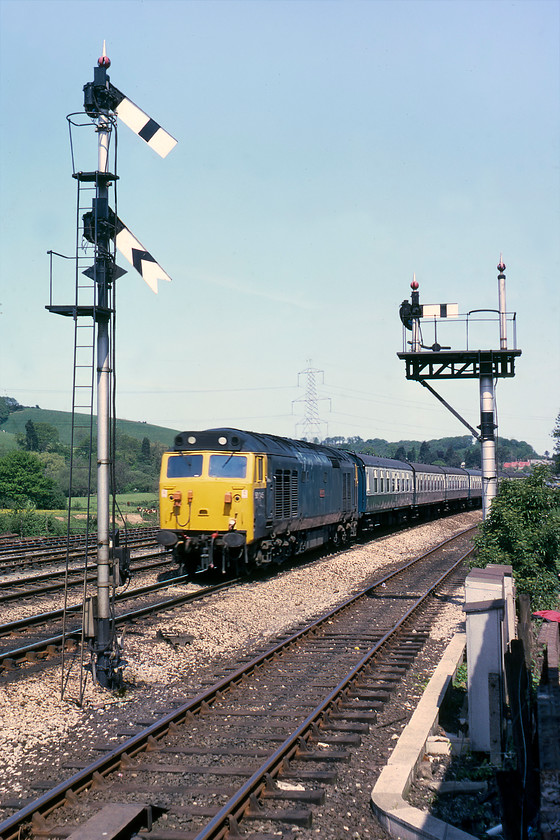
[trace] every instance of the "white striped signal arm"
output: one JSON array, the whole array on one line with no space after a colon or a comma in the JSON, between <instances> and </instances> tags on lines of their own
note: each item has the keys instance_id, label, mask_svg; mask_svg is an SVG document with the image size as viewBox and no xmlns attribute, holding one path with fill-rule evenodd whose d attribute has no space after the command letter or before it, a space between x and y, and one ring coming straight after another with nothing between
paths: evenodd
<instances>
[{"instance_id":1,"label":"white striped signal arm","mask_svg":"<svg viewBox=\"0 0 560 840\"><path fill-rule=\"evenodd\" d=\"M115 243L118 250L136 270L142 277L154 293L158 294L158 280L165 280L171 283L171 278L161 267L154 258L124 224L121 220L117 218L116 228Z\"/></svg>"},{"instance_id":2,"label":"white striped signal arm","mask_svg":"<svg viewBox=\"0 0 560 840\"><path fill-rule=\"evenodd\" d=\"M159 155L163 158L175 147L178 141L133 102L111 84L111 92L114 98L113 108L118 118L141 138Z\"/></svg>"}]
</instances>

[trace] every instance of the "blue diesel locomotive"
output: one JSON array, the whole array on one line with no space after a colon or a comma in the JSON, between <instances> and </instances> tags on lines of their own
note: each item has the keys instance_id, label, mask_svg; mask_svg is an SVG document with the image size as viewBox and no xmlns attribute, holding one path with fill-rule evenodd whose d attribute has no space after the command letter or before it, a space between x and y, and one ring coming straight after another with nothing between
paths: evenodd
<instances>
[{"instance_id":1,"label":"blue diesel locomotive","mask_svg":"<svg viewBox=\"0 0 560 840\"><path fill-rule=\"evenodd\" d=\"M292 556L326 544L343 545L360 533L380 525L431 517L444 512L481 506L482 477L478 471L405 462L354 453L317 444L228 428L202 431L187 431L176 436L173 451L163 454L160 478L160 521L159 542L173 550L176 559L184 572L193 574L215 568L224 572L281 562Z\"/></svg>"}]
</instances>

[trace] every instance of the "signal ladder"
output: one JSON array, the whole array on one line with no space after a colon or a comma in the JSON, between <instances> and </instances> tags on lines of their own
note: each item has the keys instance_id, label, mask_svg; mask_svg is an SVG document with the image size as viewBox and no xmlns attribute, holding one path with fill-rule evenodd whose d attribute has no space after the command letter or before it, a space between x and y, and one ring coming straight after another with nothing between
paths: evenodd
<instances>
[{"instance_id":1,"label":"signal ladder","mask_svg":"<svg viewBox=\"0 0 560 840\"><path fill-rule=\"evenodd\" d=\"M96 551L90 505L92 496L95 491L94 468L97 464L97 455L93 452L96 382L96 324L99 319L111 320L113 313L110 301L107 308L97 306L97 286L92 265L96 259L95 247L85 239L83 217L92 208L92 199L97 197L99 180L108 177L102 172L74 172L73 177L77 180L76 226L75 256L67 256L50 250L50 281L49 304L46 308L50 312L72 318L74 322L74 332L70 445L70 462L68 494L66 557L66 577L69 569L70 532L72 513L79 509L74 503L85 494L86 503L85 518L86 525L83 588L83 605L87 602L87 576L91 553ZM65 274L70 274L73 267L74 301L71 305L53 304L53 257L65 262L60 264ZM85 689L82 676L85 647L85 619L82 626L80 681L79 695L81 703ZM84 483L83 472L76 467L76 446L87 457L87 475ZM66 633L66 613L68 602L68 589L65 585L64 598L63 637ZM62 694L64 694L65 672L64 658L65 638L62 647Z\"/></svg>"}]
</instances>

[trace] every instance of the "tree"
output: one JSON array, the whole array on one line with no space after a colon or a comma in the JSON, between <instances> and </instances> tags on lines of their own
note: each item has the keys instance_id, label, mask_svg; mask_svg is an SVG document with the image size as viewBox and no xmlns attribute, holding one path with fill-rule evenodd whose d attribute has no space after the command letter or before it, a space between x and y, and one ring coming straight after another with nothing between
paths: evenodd
<instances>
[{"instance_id":1,"label":"tree","mask_svg":"<svg viewBox=\"0 0 560 840\"><path fill-rule=\"evenodd\" d=\"M60 449L59 436L59 432L57 428L49 423L40 422L34 423L30 418L25 425L25 435L17 435L17 444L23 449L27 451L45 452Z\"/></svg>"},{"instance_id":2,"label":"tree","mask_svg":"<svg viewBox=\"0 0 560 840\"><path fill-rule=\"evenodd\" d=\"M557 474L560 473L560 412L556 419L556 424L551 436L555 439L554 450L554 469Z\"/></svg>"},{"instance_id":3,"label":"tree","mask_svg":"<svg viewBox=\"0 0 560 840\"><path fill-rule=\"evenodd\" d=\"M430 446L426 441L423 441L420 447L419 455L419 459L420 463L424 463L428 464L432 462L431 461L432 456Z\"/></svg>"},{"instance_id":4,"label":"tree","mask_svg":"<svg viewBox=\"0 0 560 840\"><path fill-rule=\"evenodd\" d=\"M550 486L548 468L539 465L527 479L502 480L498 494L492 503L489 516L481 526L479 535L475 541L478 553L474 565L482 567L492 564L507 564L512 566L518 592L528 593L532 598L533 608L556 608L559 590L560 554L560 489Z\"/></svg>"},{"instance_id":5,"label":"tree","mask_svg":"<svg viewBox=\"0 0 560 840\"><path fill-rule=\"evenodd\" d=\"M30 452L18 450L13 450L0 459L0 507L19 507L31 504L43 509L58 508L64 505L64 500L52 479L45 476L43 465L37 456Z\"/></svg>"},{"instance_id":6,"label":"tree","mask_svg":"<svg viewBox=\"0 0 560 840\"><path fill-rule=\"evenodd\" d=\"M1 423L8 419L9 415L15 411L24 409L14 398L8 397L0 397L0 423Z\"/></svg>"},{"instance_id":7,"label":"tree","mask_svg":"<svg viewBox=\"0 0 560 840\"><path fill-rule=\"evenodd\" d=\"M470 447L465 453L464 462L467 469L481 469L481 445L478 441L475 445Z\"/></svg>"},{"instance_id":8,"label":"tree","mask_svg":"<svg viewBox=\"0 0 560 840\"><path fill-rule=\"evenodd\" d=\"M39 445L38 438L33 421L31 419L26 422L25 428L26 431L24 447L27 451L38 451Z\"/></svg>"},{"instance_id":9,"label":"tree","mask_svg":"<svg viewBox=\"0 0 560 840\"><path fill-rule=\"evenodd\" d=\"M447 466L456 467L460 467L460 463L461 463L459 455L458 450L454 449L451 445L449 445L445 454L444 458L444 462Z\"/></svg>"},{"instance_id":10,"label":"tree","mask_svg":"<svg viewBox=\"0 0 560 840\"><path fill-rule=\"evenodd\" d=\"M56 449L59 443L59 432L57 428L50 423L42 422L37 422L35 425L35 429L38 441L38 451L43 452L52 451Z\"/></svg>"},{"instance_id":11,"label":"tree","mask_svg":"<svg viewBox=\"0 0 560 840\"><path fill-rule=\"evenodd\" d=\"M49 451L38 453L37 456L43 467L45 476L53 481L61 494L67 495L68 487L68 472L65 457L61 454Z\"/></svg>"},{"instance_id":12,"label":"tree","mask_svg":"<svg viewBox=\"0 0 560 840\"><path fill-rule=\"evenodd\" d=\"M399 460L404 461L406 460L406 452L404 446L400 445L396 450L394 456L393 456L395 460Z\"/></svg>"},{"instance_id":13,"label":"tree","mask_svg":"<svg viewBox=\"0 0 560 840\"><path fill-rule=\"evenodd\" d=\"M141 444L141 457L145 464L150 462L150 442L148 438L144 437Z\"/></svg>"}]
</instances>

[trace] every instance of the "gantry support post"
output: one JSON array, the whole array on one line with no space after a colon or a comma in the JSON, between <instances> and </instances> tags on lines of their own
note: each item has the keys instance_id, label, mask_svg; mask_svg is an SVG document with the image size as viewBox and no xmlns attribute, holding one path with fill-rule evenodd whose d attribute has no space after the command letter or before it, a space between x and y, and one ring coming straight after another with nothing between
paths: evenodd
<instances>
[{"instance_id":1,"label":"gantry support post","mask_svg":"<svg viewBox=\"0 0 560 840\"><path fill-rule=\"evenodd\" d=\"M481 446L482 494L483 516L484 520L488 517L492 501L497 494L497 474L494 411L494 381L492 376L491 363L481 361L479 386L480 390Z\"/></svg>"}]
</instances>

